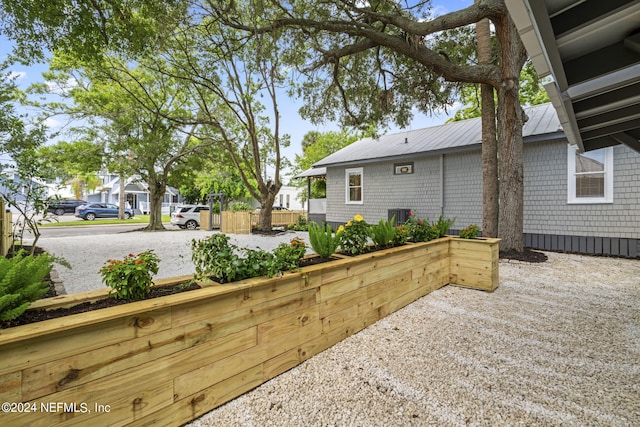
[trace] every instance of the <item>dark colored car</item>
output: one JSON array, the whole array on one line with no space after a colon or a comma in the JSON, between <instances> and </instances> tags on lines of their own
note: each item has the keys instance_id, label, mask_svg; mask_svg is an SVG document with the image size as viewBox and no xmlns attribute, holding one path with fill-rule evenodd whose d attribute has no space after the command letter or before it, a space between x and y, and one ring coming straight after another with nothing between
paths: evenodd
<instances>
[{"instance_id":1,"label":"dark colored car","mask_svg":"<svg viewBox=\"0 0 640 427\"><path fill-rule=\"evenodd\" d=\"M60 199L56 200L50 200L47 207L48 212L52 212L57 216L63 215L66 213L74 213L77 207L82 205L87 204L87 201L76 199Z\"/></svg>"},{"instance_id":2,"label":"dark colored car","mask_svg":"<svg viewBox=\"0 0 640 427\"><path fill-rule=\"evenodd\" d=\"M75 216L87 220L93 220L97 218L117 218L119 209L117 205L106 203L90 203L77 207L75 211ZM132 209L126 208L125 211L125 219L128 219L134 216Z\"/></svg>"}]
</instances>

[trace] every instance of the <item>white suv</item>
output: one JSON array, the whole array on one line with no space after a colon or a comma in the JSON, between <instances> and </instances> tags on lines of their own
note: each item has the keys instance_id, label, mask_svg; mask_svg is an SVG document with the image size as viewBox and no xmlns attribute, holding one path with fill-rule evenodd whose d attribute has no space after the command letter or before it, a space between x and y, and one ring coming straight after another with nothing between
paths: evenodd
<instances>
[{"instance_id":1,"label":"white suv","mask_svg":"<svg viewBox=\"0 0 640 427\"><path fill-rule=\"evenodd\" d=\"M200 211L208 211L209 207L205 205L183 205L185 206L180 206L171 214L171 224L179 227L183 229L188 229L192 230L198 228L200 225Z\"/></svg>"}]
</instances>

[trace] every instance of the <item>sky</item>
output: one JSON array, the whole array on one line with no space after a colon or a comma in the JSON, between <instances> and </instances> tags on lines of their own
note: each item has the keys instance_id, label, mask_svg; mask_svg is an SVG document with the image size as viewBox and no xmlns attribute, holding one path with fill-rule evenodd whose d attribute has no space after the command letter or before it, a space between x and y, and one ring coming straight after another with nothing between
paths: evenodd
<instances>
[{"instance_id":1,"label":"sky","mask_svg":"<svg viewBox=\"0 0 640 427\"><path fill-rule=\"evenodd\" d=\"M334 123L328 123L317 125L301 118L298 112L302 105L300 100L280 98L279 103L281 114L281 133L290 135L292 144L281 153L291 161L295 161L295 154L302 154L301 142L305 134L311 131L325 132L330 131L338 131L339 127ZM408 130L413 130L433 126L444 123L459 107L455 106L446 112L430 116L422 114L416 114L408 127L404 130L394 126L386 129L380 129L380 133L392 134ZM21 89L25 89L30 85L43 80L42 73L48 70L47 65L39 64L28 67L17 65L11 67L11 71L18 77L16 81ZM461 9L473 4L473 0L433 0L433 4L435 15L442 15L452 11ZM0 60L4 60L11 49L11 43L0 35ZM47 125L53 130L59 129L63 124L62 120L50 119ZM4 162L8 159L0 153L0 162Z\"/></svg>"}]
</instances>

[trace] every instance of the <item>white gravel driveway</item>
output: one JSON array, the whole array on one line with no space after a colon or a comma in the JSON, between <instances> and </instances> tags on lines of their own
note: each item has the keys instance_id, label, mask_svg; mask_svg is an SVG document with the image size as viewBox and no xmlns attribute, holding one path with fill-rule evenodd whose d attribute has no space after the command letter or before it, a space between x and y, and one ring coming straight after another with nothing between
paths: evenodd
<instances>
[{"instance_id":1,"label":"white gravel driveway","mask_svg":"<svg viewBox=\"0 0 640 427\"><path fill-rule=\"evenodd\" d=\"M148 232L136 231L114 234L49 238L41 237L37 244L53 255L65 258L71 264L72 269L57 265L57 270L67 293L76 293L105 287L102 283L98 271L108 259L121 259L129 253L137 254L148 249L153 249L160 259L159 272L154 278L163 278L195 273L195 269L191 261L191 253L190 244L192 239L203 239L215 232L196 230L168 230L163 232ZM308 243L308 232L285 232L276 236L230 235L232 243L240 247L257 248L270 251L282 242L288 242L296 235Z\"/></svg>"}]
</instances>

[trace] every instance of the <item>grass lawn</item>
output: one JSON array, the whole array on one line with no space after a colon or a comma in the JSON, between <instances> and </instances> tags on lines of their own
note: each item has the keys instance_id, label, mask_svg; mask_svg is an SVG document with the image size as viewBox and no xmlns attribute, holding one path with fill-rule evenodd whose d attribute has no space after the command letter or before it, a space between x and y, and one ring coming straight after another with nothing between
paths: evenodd
<instances>
[{"instance_id":1,"label":"grass lawn","mask_svg":"<svg viewBox=\"0 0 640 427\"><path fill-rule=\"evenodd\" d=\"M109 219L98 219L91 221L79 219L72 221L59 222L43 223L41 227L71 226L103 225L108 224L149 224L149 215L139 215L127 220ZM170 215L162 215L162 221L168 223L170 220Z\"/></svg>"}]
</instances>

